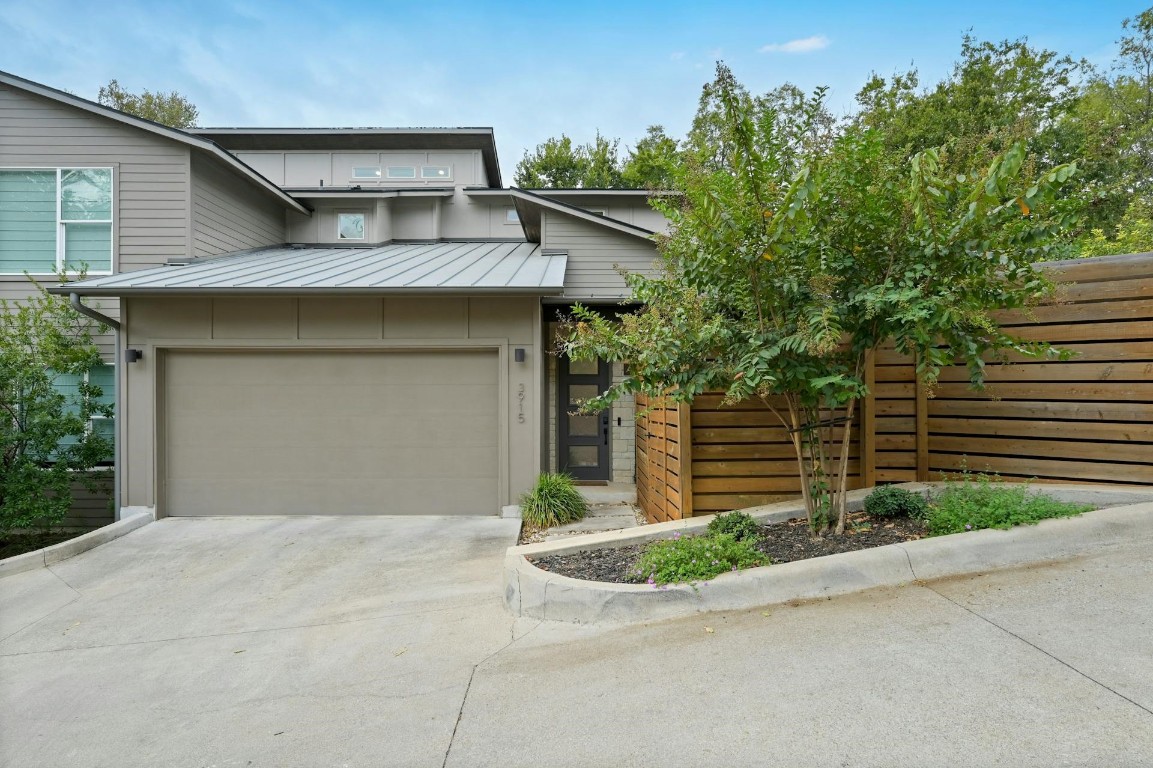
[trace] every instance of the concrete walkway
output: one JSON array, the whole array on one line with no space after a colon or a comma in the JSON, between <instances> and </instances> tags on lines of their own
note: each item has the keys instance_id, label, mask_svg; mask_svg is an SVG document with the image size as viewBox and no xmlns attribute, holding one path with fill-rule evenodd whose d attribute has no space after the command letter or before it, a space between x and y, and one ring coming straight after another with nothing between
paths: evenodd
<instances>
[{"instance_id":1,"label":"concrete walkway","mask_svg":"<svg viewBox=\"0 0 1153 768\"><path fill-rule=\"evenodd\" d=\"M848 766L1142 766L1153 764L1153 560L1148 546L1130 546L1064 563L763 610L717 614L613 631L512 619L500 604L500 556L516 536L515 522L492 519L331 518L164 520L60 564L0 581L0 766L277 766Z\"/></svg>"},{"instance_id":2,"label":"concrete walkway","mask_svg":"<svg viewBox=\"0 0 1153 768\"><path fill-rule=\"evenodd\" d=\"M635 484L612 483L604 486L578 486L579 491L589 504L589 511L583 519L574 523L548 529L543 536L543 541L554 541L580 534L593 533L632 528L638 525Z\"/></svg>"}]
</instances>

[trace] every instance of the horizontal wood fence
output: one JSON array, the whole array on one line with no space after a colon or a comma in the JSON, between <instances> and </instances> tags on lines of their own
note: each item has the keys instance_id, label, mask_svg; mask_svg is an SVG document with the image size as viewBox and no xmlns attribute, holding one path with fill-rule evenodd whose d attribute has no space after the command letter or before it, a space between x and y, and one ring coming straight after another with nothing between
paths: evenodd
<instances>
[{"instance_id":1,"label":"horizontal wood fence","mask_svg":"<svg viewBox=\"0 0 1153 768\"><path fill-rule=\"evenodd\" d=\"M850 487L936 478L963 469L997 473L1006 479L1038 479L1051 482L1153 484L1153 253L1046 264L1043 268L1062 285L1056 303L1025 313L1004 313L998 320L1020 337L1048 341L1075 353L1071 361L1033 361L1023 357L988 366L985 391L970 390L967 371L962 365L944 369L933 391L916 381L914 363L888 346L875 352L866 370L872 394L863 401L850 455ZM638 500L650 520L666 520L751 506L800 494L793 450L775 416L759 402L722 407L719 394L698 397L690 407L664 407L637 421Z\"/></svg>"}]
</instances>

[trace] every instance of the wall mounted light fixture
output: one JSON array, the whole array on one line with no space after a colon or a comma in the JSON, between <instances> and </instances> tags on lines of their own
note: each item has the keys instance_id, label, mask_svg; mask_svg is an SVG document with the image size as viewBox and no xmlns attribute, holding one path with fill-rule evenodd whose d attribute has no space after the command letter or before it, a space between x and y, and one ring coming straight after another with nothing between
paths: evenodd
<instances>
[{"instance_id":1,"label":"wall mounted light fixture","mask_svg":"<svg viewBox=\"0 0 1153 768\"><path fill-rule=\"evenodd\" d=\"M129 348L125 350L125 361L128 363L134 363L143 358L143 354L141 350L137 349Z\"/></svg>"},{"instance_id":2,"label":"wall mounted light fixture","mask_svg":"<svg viewBox=\"0 0 1153 768\"><path fill-rule=\"evenodd\" d=\"M526 359L526 349L518 347L514 349L514 361L518 363L523 363Z\"/></svg>"}]
</instances>

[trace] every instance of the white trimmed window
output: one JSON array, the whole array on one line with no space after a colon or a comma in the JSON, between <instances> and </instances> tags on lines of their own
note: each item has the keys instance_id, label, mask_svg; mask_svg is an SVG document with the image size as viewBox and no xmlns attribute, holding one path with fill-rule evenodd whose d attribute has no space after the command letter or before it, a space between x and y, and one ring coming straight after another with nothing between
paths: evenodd
<instances>
[{"instance_id":1,"label":"white trimmed window","mask_svg":"<svg viewBox=\"0 0 1153 768\"><path fill-rule=\"evenodd\" d=\"M416 179L416 168L412 166L388 166L386 170L386 177L389 179Z\"/></svg>"},{"instance_id":2,"label":"white trimmed window","mask_svg":"<svg viewBox=\"0 0 1153 768\"><path fill-rule=\"evenodd\" d=\"M364 240L365 236L365 213L339 213L337 216L337 239L342 241L347 240Z\"/></svg>"},{"instance_id":3,"label":"white trimmed window","mask_svg":"<svg viewBox=\"0 0 1153 768\"><path fill-rule=\"evenodd\" d=\"M421 178L427 180L436 180L440 179L447 180L451 180L452 176L452 171L451 166L430 166L421 166Z\"/></svg>"},{"instance_id":4,"label":"white trimmed window","mask_svg":"<svg viewBox=\"0 0 1153 768\"><path fill-rule=\"evenodd\" d=\"M101 393L94 401L103 406L113 406L115 402L115 369L112 365L100 364L92 368L81 376L56 373L54 377L53 386L57 392L65 397L67 410L74 414L79 412L79 404L84 395L81 390L82 384L99 387ZM115 420L113 416L93 415L88 422L87 428L90 433L100 434L113 446L115 441ZM114 459L114 450L110 450L109 454L105 456L102 463L111 464ZM67 438L60 443L62 448L76 443L75 439Z\"/></svg>"},{"instance_id":5,"label":"white trimmed window","mask_svg":"<svg viewBox=\"0 0 1153 768\"><path fill-rule=\"evenodd\" d=\"M381 177L381 166L358 166L352 168L352 178L356 180L379 180Z\"/></svg>"},{"instance_id":6,"label":"white trimmed window","mask_svg":"<svg viewBox=\"0 0 1153 768\"><path fill-rule=\"evenodd\" d=\"M89 274L111 273L112 269L112 168L56 168L52 169L0 169L0 274L52 274L63 270L74 272L86 265Z\"/></svg>"}]
</instances>

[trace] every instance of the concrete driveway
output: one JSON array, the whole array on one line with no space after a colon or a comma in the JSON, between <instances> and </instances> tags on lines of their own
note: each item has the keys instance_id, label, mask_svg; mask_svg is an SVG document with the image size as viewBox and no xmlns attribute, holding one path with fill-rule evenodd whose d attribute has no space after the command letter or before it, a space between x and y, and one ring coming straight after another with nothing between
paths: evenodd
<instances>
[{"instance_id":1,"label":"concrete driveway","mask_svg":"<svg viewBox=\"0 0 1153 768\"><path fill-rule=\"evenodd\" d=\"M774 609L706 616L617 630L514 622L500 602L500 557L515 535L515 524L495 519L290 519L164 520L54 567L0 580L0 764L7 766L771 766L1145 766L1153 764L1153 559L1147 546L1123 546L1065 563Z\"/></svg>"}]
</instances>

